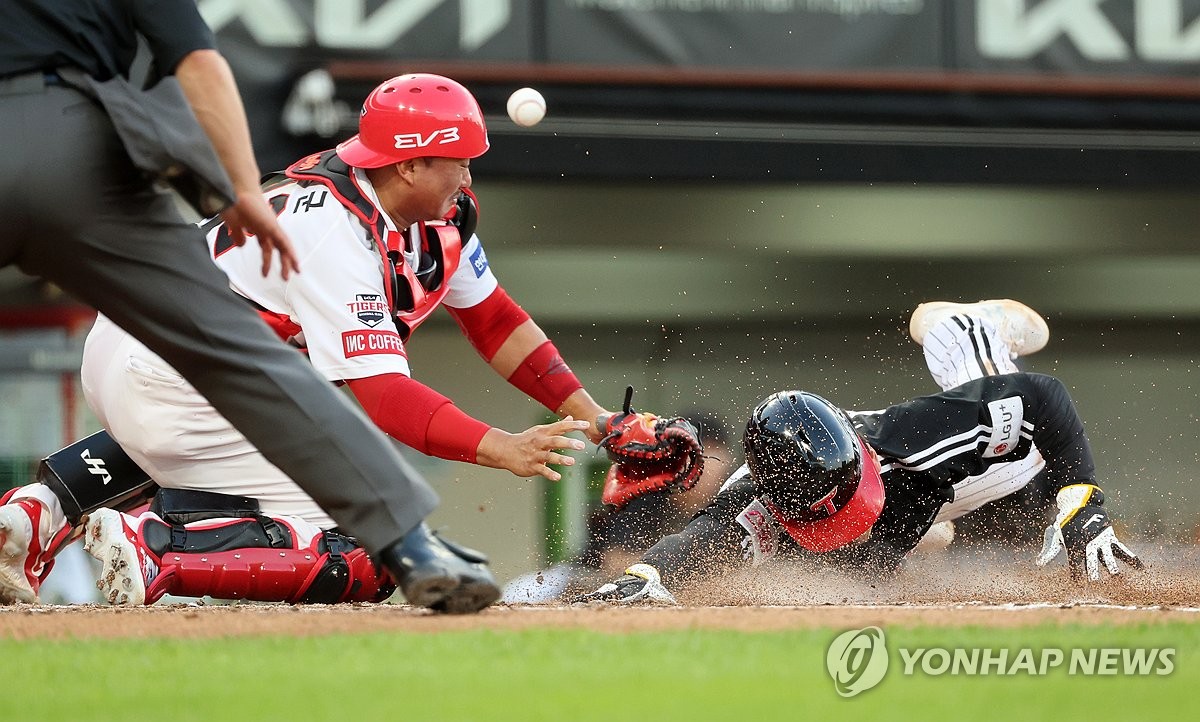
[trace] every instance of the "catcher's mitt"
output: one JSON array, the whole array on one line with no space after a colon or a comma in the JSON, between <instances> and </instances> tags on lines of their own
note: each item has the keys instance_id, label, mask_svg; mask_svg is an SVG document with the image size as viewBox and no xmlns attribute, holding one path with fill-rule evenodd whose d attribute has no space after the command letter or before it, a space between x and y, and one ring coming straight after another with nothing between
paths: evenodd
<instances>
[{"instance_id":1,"label":"catcher's mitt","mask_svg":"<svg viewBox=\"0 0 1200 722\"><path fill-rule=\"evenodd\" d=\"M619 507L644 494L663 489L682 491L693 487L703 471L703 448L697 428L684 418L664 419L649 413L635 413L630 406L633 388L628 387L622 413L600 418L598 422L606 434L599 444L613 462L606 476L602 497L604 503Z\"/></svg>"}]
</instances>

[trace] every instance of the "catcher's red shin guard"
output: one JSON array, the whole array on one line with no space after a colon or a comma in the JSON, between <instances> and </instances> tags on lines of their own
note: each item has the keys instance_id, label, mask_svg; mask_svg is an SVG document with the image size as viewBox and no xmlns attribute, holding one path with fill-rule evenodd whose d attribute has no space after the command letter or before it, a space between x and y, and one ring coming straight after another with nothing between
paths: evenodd
<instances>
[{"instance_id":1,"label":"catcher's red shin guard","mask_svg":"<svg viewBox=\"0 0 1200 722\"><path fill-rule=\"evenodd\" d=\"M285 523L266 516L216 522L206 522L188 526L170 525L158 519L147 519L137 534L144 548L162 569L146 590L146 603L151 604L165 594L256 601L284 601L294 603L331 603L361 601L383 601L396 589L389 576L378 568L351 538L331 531L322 532L304 549L295 549L295 537Z\"/></svg>"},{"instance_id":2,"label":"catcher's red shin guard","mask_svg":"<svg viewBox=\"0 0 1200 722\"><path fill-rule=\"evenodd\" d=\"M167 594L192 597L209 596L219 599L242 599L250 601L280 601L297 603L379 602L391 595L395 588L390 578L373 563L362 548L355 548L345 553L317 553L311 550L248 548L239 550L204 553L169 552L162 557L161 571L147 590L145 603L150 604Z\"/></svg>"}]
</instances>

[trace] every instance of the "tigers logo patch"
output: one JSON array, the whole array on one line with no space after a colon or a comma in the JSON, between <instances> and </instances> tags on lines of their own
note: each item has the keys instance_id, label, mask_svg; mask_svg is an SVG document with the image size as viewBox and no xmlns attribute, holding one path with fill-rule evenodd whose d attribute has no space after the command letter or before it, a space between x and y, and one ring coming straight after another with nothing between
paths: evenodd
<instances>
[{"instance_id":1,"label":"tigers logo patch","mask_svg":"<svg viewBox=\"0 0 1200 722\"><path fill-rule=\"evenodd\" d=\"M386 318L387 310L387 305L381 294L357 294L354 302L347 304L347 306L360 322L369 327L375 327Z\"/></svg>"}]
</instances>

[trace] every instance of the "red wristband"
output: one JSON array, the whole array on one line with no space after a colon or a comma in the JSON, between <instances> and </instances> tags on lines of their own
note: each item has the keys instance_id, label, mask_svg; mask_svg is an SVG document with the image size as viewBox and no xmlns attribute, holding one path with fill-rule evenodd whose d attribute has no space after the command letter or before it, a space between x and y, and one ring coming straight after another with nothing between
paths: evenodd
<instances>
[{"instance_id":1,"label":"red wristband","mask_svg":"<svg viewBox=\"0 0 1200 722\"><path fill-rule=\"evenodd\" d=\"M525 358L508 379L511 384L542 404L555 413L570 395L584 386L562 359L553 343L547 340Z\"/></svg>"}]
</instances>

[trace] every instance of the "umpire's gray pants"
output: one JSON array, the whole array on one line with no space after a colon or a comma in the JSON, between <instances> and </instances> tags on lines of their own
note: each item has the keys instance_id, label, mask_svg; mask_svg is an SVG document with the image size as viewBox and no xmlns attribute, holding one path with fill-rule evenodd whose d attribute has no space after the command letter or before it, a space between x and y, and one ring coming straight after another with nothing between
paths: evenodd
<instances>
[{"instance_id":1,"label":"umpire's gray pants","mask_svg":"<svg viewBox=\"0 0 1200 722\"><path fill-rule=\"evenodd\" d=\"M300 354L277 340L245 301L229 290L228 280L209 258L206 241L199 229L183 220L170 195L155 191L131 164L105 112L74 89L44 84L40 74L0 81L0 267L15 263L26 272L47 279L105 314L170 363L269 459L308 492L348 534L356 536L370 552L377 552L401 538L437 506L437 495L402 459L384 435L353 404L313 371Z\"/></svg>"}]
</instances>

